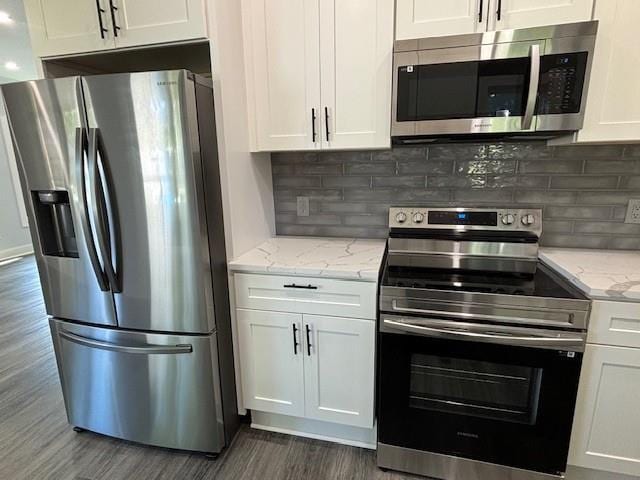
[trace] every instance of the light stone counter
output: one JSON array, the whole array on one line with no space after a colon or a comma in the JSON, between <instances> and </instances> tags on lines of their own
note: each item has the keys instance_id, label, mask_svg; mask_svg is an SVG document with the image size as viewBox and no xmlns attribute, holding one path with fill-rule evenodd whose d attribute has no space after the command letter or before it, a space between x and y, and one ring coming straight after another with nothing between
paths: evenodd
<instances>
[{"instance_id":1,"label":"light stone counter","mask_svg":"<svg viewBox=\"0 0 640 480\"><path fill-rule=\"evenodd\" d=\"M640 302L640 251L591 250L583 249L541 248L539 258L568 279L588 296L594 299L620 301L635 301Z\"/></svg>"},{"instance_id":2,"label":"light stone counter","mask_svg":"<svg viewBox=\"0 0 640 480\"><path fill-rule=\"evenodd\" d=\"M359 280L373 282L377 282L381 265L385 250L386 241L381 239L361 239L276 236L230 262L229 267L231 271L250 273L268 273L286 275L297 275Z\"/></svg>"}]
</instances>

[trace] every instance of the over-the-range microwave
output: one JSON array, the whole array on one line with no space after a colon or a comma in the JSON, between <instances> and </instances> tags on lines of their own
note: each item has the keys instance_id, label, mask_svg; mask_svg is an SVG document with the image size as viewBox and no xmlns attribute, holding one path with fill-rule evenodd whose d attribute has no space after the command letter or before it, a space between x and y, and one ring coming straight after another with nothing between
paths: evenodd
<instances>
[{"instance_id":1,"label":"over-the-range microwave","mask_svg":"<svg viewBox=\"0 0 640 480\"><path fill-rule=\"evenodd\" d=\"M597 21L454 36L396 41L394 49L393 103L392 134L395 143L413 143L440 138L464 136L543 135L548 137L582 128L588 83L598 25Z\"/></svg>"}]
</instances>

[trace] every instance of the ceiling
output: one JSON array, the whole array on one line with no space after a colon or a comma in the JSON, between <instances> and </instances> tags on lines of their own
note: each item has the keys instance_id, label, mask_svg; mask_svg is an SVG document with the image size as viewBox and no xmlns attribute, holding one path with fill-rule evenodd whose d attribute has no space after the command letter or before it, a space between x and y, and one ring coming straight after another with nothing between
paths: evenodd
<instances>
[{"instance_id":1,"label":"ceiling","mask_svg":"<svg viewBox=\"0 0 640 480\"><path fill-rule=\"evenodd\" d=\"M39 77L31 47L22 0L0 0L0 12L4 12L10 16L12 20L9 24L0 22L0 83L12 82L25 80L29 80ZM14 62L18 68L17 70L6 69L6 62ZM2 18L2 13L0 13L0 18Z\"/></svg>"}]
</instances>

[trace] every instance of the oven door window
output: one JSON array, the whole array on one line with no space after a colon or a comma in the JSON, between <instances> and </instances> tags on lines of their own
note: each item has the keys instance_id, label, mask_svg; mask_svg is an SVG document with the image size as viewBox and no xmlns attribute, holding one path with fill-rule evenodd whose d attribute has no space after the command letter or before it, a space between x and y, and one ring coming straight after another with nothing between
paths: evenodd
<instances>
[{"instance_id":1,"label":"oven door window","mask_svg":"<svg viewBox=\"0 0 640 480\"><path fill-rule=\"evenodd\" d=\"M536 420L542 375L542 369L532 367L508 365L483 361L428 355L415 353L411 355L409 402L410 407L454 414L464 415L533 425Z\"/></svg>"},{"instance_id":2,"label":"oven door window","mask_svg":"<svg viewBox=\"0 0 640 480\"><path fill-rule=\"evenodd\" d=\"M523 115L527 97L530 61L527 57L509 59L433 64L399 67L398 75L397 121L416 121L477 118L484 117L506 117Z\"/></svg>"}]
</instances>

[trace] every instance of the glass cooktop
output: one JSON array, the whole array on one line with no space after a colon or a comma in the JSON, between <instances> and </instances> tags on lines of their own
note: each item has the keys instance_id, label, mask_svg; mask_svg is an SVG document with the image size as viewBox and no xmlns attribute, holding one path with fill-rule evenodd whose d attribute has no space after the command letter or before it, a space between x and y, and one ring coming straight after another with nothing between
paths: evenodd
<instances>
[{"instance_id":1,"label":"glass cooktop","mask_svg":"<svg viewBox=\"0 0 640 480\"><path fill-rule=\"evenodd\" d=\"M485 272L454 270L445 270L422 268L390 266L386 264L382 282L383 286L407 288L428 289L468 292L545 297L571 299L586 299L581 293L556 276L549 268L540 262L534 274L521 274L498 272Z\"/></svg>"}]
</instances>

